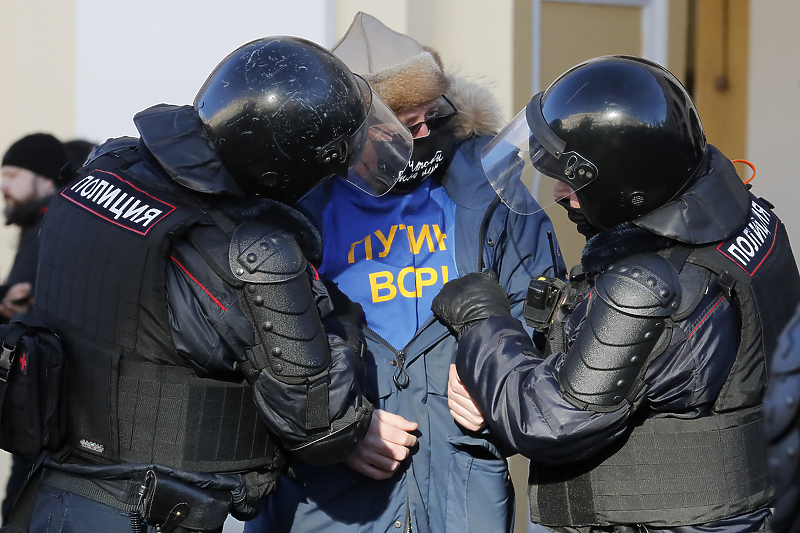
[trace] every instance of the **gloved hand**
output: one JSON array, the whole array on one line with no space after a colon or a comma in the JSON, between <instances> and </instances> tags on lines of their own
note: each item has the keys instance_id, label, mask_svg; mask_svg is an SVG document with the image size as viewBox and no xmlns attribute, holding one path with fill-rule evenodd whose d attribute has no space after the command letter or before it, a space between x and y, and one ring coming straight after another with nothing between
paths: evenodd
<instances>
[{"instance_id":1,"label":"gloved hand","mask_svg":"<svg viewBox=\"0 0 800 533\"><path fill-rule=\"evenodd\" d=\"M483 274L471 273L448 282L433 299L431 308L435 316L454 333L457 339L470 327L492 316L511 316L510 307L507 294L497 280L496 274L490 270L485 270Z\"/></svg>"},{"instance_id":2,"label":"gloved hand","mask_svg":"<svg viewBox=\"0 0 800 533\"><path fill-rule=\"evenodd\" d=\"M285 461L282 459L278 461L282 465L273 469L267 469L241 474L241 484L232 491L232 504L230 512L237 520L246 521L253 519L260 513L266 501L265 496L274 490L278 476L285 471Z\"/></svg>"}]
</instances>

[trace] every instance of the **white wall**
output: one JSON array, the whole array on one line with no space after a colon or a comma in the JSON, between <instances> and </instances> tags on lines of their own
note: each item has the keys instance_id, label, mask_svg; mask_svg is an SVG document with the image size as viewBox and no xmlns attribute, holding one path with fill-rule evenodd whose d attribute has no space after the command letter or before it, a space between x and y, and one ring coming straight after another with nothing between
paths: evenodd
<instances>
[{"instance_id":1,"label":"white wall","mask_svg":"<svg viewBox=\"0 0 800 533\"><path fill-rule=\"evenodd\" d=\"M271 35L296 35L330 47L332 43L331 0L229 0L222 2L215 0L139 0L135 2L110 2L106 0L76 0L75 88L76 134L99 141L122 135L137 135L131 119L135 113L157 103L190 104L199 88L216 65L235 48L254 39Z\"/></svg>"},{"instance_id":2,"label":"white wall","mask_svg":"<svg viewBox=\"0 0 800 533\"><path fill-rule=\"evenodd\" d=\"M800 51L800 3L796 0L750 0L750 45L748 101L747 158L756 165L757 175L753 183L755 193L768 199L776 206L776 213L786 224L796 257L800 258L800 168L797 157L800 153Z\"/></svg>"},{"instance_id":3,"label":"white wall","mask_svg":"<svg viewBox=\"0 0 800 533\"><path fill-rule=\"evenodd\" d=\"M327 46L334 43L334 0L140 0L133 2L88 0L0 0L0 99L2 106L0 125L0 153L21 136L37 131L51 132L63 139L83 137L96 142L122 135L137 135L131 119L135 113L157 103L189 104L213 67L236 47L256 38L280 34L301 36ZM8 274L16 248L18 230L0 224L0 281Z\"/></svg>"}]
</instances>

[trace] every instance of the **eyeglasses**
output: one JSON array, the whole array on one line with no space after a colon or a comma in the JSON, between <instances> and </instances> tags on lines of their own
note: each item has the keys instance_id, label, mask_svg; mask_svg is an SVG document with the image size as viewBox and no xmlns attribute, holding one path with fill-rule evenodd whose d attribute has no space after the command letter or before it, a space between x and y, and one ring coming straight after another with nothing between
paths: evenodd
<instances>
[{"instance_id":1,"label":"eyeglasses","mask_svg":"<svg viewBox=\"0 0 800 533\"><path fill-rule=\"evenodd\" d=\"M446 96L442 95L441 98L442 100L436 108L433 115L420 122L419 122L407 127L412 136L416 136L424 123L426 124L429 130L440 128L447 124L457 113L457 110L451 101Z\"/></svg>"}]
</instances>

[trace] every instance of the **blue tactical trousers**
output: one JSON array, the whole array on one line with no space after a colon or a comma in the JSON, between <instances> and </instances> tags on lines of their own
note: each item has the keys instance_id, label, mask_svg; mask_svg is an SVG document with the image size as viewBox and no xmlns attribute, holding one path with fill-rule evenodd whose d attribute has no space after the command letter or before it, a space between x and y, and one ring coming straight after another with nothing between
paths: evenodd
<instances>
[{"instance_id":1,"label":"blue tactical trousers","mask_svg":"<svg viewBox=\"0 0 800 533\"><path fill-rule=\"evenodd\" d=\"M131 521L128 512L106 505L60 489L44 485L40 485L34 506L31 519L29 533L131 533ZM155 527L146 526L143 530L149 533L155 533Z\"/></svg>"}]
</instances>

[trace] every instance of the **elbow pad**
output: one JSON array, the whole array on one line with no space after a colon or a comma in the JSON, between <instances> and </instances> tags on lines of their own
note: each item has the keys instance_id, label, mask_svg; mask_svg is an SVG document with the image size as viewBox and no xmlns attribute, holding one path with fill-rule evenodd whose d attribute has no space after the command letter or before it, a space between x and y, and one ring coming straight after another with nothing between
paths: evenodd
<instances>
[{"instance_id":1,"label":"elbow pad","mask_svg":"<svg viewBox=\"0 0 800 533\"><path fill-rule=\"evenodd\" d=\"M344 460L364 437L370 425L373 409L372 405L363 396L359 406L351 406L343 417L333 422L329 430L310 435L307 442L290 449L291 454L307 463L319 465L332 464Z\"/></svg>"},{"instance_id":2,"label":"elbow pad","mask_svg":"<svg viewBox=\"0 0 800 533\"><path fill-rule=\"evenodd\" d=\"M596 411L612 411L633 400L644 385L642 378L650 361L665 350L671 338L672 322L670 318L679 308L681 295L678 273L666 259L654 253L644 253L635 255L613 264L597 279L588 312L574 343L562 359L557 372L563 396L575 406Z\"/></svg>"},{"instance_id":3,"label":"elbow pad","mask_svg":"<svg viewBox=\"0 0 800 533\"><path fill-rule=\"evenodd\" d=\"M238 227L232 238L229 250L230 268L235 277L244 283L240 291L240 307L256 330L257 344L252 350L253 364L256 370L265 369L277 379L286 383L303 383L328 371L331 361L327 338L322 326L311 284L306 274L306 259L294 238L286 232L262 221L249 221Z\"/></svg>"}]
</instances>

